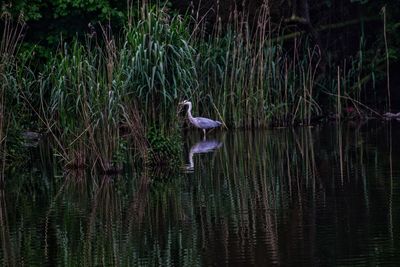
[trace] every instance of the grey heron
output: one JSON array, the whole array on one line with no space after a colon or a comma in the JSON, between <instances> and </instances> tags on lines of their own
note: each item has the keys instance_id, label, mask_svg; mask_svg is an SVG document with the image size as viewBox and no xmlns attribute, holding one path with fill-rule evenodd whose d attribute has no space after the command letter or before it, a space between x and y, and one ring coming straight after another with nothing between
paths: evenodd
<instances>
[{"instance_id":1,"label":"grey heron","mask_svg":"<svg viewBox=\"0 0 400 267\"><path fill-rule=\"evenodd\" d=\"M189 101L186 100L180 103L180 104L184 106L188 106L187 114L190 122L196 127L202 129L204 134L204 139L206 136L206 130L218 127L222 125L223 124L219 121L217 121L210 119L202 117L193 117L191 113L192 107L192 103Z\"/></svg>"}]
</instances>

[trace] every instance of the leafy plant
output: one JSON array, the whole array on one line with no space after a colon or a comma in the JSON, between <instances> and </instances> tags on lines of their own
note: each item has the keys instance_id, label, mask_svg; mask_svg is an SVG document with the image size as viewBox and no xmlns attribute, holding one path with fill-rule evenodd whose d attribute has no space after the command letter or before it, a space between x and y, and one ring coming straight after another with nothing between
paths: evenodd
<instances>
[{"instance_id":1,"label":"leafy plant","mask_svg":"<svg viewBox=\"0 0 400 267\"><path fill-rule=\"evenodd\" d=\"M153 127L148 130L147 137L149 144L149 156L147 160L147 165L154 168L161 167L167 167L173 169L179 168L181 164L182 147L182 143L179 135L178 134L167 136L159 129Z\"/></svg>"}]
</instances>

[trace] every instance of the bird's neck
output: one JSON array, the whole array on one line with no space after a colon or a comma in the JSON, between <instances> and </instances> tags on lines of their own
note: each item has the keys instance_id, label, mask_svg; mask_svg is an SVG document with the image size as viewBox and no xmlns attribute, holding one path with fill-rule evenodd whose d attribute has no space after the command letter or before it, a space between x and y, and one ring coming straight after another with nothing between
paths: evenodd
<instances>
[{"instance_id":1,"label":"bird's neck","mask_svg":"<svg viewBox=\"0 0 400 267\"><path fill-rule=\"evenodd\" d=\"M193 119L193 117L191 113L192 107L191 103L189 104L188 105L188 111L187 112L189 120L192 121Z\"/></svg>"}]
</instances>

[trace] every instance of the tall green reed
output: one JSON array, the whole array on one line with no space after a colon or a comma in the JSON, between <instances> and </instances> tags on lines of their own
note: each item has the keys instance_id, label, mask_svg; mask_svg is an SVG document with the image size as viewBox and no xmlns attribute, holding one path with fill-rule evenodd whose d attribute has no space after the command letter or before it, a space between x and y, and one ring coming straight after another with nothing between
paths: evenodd
<instances>
[{"instance_id":1,"label":"tall green reed","mask_svg":"<svg viewBox=\"0 0 400 267\"><path fill-rule=\"evenodd\" d=\"M294 42L293 51L287 50L282 43L277 43L273 41L279 30L271 27L268 6L264 5L254 30L249 23L246 14L235 12L228 26L223 29L217 24L211 34L205 35L201 20L196 22L190 16L171 15L161 7L145 7L139 20L130 23L125 32L117 52L120 56L122 87L126 88L128 98L134 98L142 114L146 125L153 124L165 125L171 123L176 123L176 106L179 99L190 98L202 113L209 116L218 117L234 127L266 127L272 124L281 126L302 123L310 123L312 117L321 113L321 109L317 103L316 94L314 90L320 55L319 49L300 42Z\"/></svg>"},{"instance_id":2,"label":"tall green reed","mask_svg":"<svg viewBox=\"0 0 400 267\"><path fill-rule=\"evenodd\" d=\"M42 121L46 121L46 126L53 134L65 160L72 166L83 166L89 157L90 162L99 162L102 169L107 170L114 168L113 163L116 155L124 143L121 138L125 128L130 132L129 141L144 158L147 151L147 143L145 126L157 125L170 131L174 128L167 123L176 123L176 112L174 107L177 99L189 89L197 87L196 71L193 61L194 51L182 37L189 34L184 29L182 19L177 16L171 19L163 11L147 13L147 17L128 28L122 43L117 43L111 33L110 27L101 27L101 39L96 41L92 35L84 45L76 41L70 45L66 42L47 67L40 82Z\"/></svg>"},{"instance_id":3,"label":"tall green reed","mask_svg":"<svg viewBox=\"0 0 400 267\"><path fill-rule=\"evenodd\" d=\"M117 80L119 73L113 40L105 38L106 48L84 46L75 41L70 49L66 43L63 48L48 66L46 73L41 84L41 92L42 116L56 139L65 159L69 160L68 165L79 167L83 165L88 161L92 163L98 162L102 170L110 170L114 168L117 153L122 147L121 131L120 127L123 119L126 105L123 101L124 89L121 85L121 80Z\"/></svg>"},{"instance_id":4,"label":"tall green reed","mask_svg":"<svg viewBox=\"0 0 400 267\"><path fill-rule=\"evenodd\" d=\"M178 99L184 97L189 98L194 97L198 89L198 77L196 65L196 50L189 44L188 17L174 16L170 16L161 9L150 9L143 18L127 29L123 46L120 52L124 71L126 87L130 90L130 94L137 99L146 119L146 124L157 124L165 125L175 120L176 116L176 105Z\"/></svg>"},{"instance_id":5,"label":"tall green reed","mask_svg":"<svg viewBox=\"0 0 400 267\"><path fill-rule=\"evenodd\" d=\"M15 122L17 109L19 102L17 86L18 80L16 79L18 71L17 66L18 61L16 57L17 54L23 39L25 27L25 23L22 16L18 17L17 21L14 21L9 13L3 12L1 15L2 27L0 47L0 138L1 172L1 177L0 181L3 181L3 175L5 167L7 152L6 153L7 130L12 122Z\"/></svg>"}]
</instances>

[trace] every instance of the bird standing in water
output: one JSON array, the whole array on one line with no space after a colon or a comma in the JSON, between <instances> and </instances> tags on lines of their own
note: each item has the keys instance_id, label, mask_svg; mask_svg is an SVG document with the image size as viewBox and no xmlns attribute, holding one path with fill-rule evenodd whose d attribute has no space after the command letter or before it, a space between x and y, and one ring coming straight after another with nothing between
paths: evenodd
<instances>
[{"instance_id":1,"label":"bird standing in water","mask_svg":"<svg viewBox=\"0 0 400 267\"><path fill-rule=\"evenodd\" d=\"M206 137L206 130L218 127L222 125L223 124L219 121L217 121L210 119L202 117L193 117L191 113L192 107L192 103L189 101L186 100L180 103L180 104L184 106L188 106L187 114L190 122L196 127L202 129L204 134L204 140Z\"/></svg>"}]
</instances>

